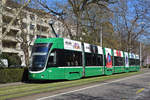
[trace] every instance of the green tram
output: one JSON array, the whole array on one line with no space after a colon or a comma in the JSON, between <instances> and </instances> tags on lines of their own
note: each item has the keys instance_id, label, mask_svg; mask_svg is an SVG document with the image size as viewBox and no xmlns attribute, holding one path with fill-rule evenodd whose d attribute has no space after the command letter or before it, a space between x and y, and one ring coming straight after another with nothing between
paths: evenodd
<instances>
[{"instance_id":1,"label":"green tram","mask_svg":"<svg viewBox=\"0 0 150 100\"><path fill-rule=\"evenodd\" d=\"M29 79L32 80L65 80L63 79L70 80L79 79L83 77L95 76L102 75L111 75L115 73L119 73L133 71L137 71L140 69L139 62L139 56L132 53L125 52L117 50L114 50L110 48L103 48L99 46L93 45L86 43L81 43L81 42L68 39L60 38L40 38L35 41L32 52L32 56L31 65L29 69Z\"/></svg>"}]
</instances>

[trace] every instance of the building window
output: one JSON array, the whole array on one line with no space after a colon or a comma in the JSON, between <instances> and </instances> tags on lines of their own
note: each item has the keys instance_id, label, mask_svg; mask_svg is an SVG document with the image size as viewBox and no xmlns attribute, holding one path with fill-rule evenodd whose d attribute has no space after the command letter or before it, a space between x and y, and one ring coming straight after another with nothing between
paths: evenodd
<instances>
[{"instance_id":1,"label":"building window","mask_svg":"<svg viewBox=\"0 0 150 100\"><path fill-rule=\"evenodd\" d=\"M14 13L12 8L8 7L4 7L4 9L5 11L10 13Z\"/></svg>"},{"instance_id":2,"label":"building window","mask_svg":"<svg viewBox=\"0 0 150 100\"><path fill-rule=\"evenodd\" d=\"M16 49L17 43L18 42L9 41L5 40L3 41L2 42L2 46L5 48L12 48Z\"/></svg>"},{"instance_id":3,"label":"building window","mask_svg":"<svg viewBox=\"0 0 150 100\"><path fill-rule=\"evenodd\" d=\"M9 24L12 19L12 17L6 16L2 16L3 23L8 24Z\"/></svg>"},{"instance_id":4,"label":"building window","mask_svg":"<svg viewBox=\"0 0 150 100\"><path fill-rule=\"evenodd\" d=\"M32 14L30 14L30 19L34 21L35 20L35 16Z\"/></svg>"},{"instance_id":5,"label":"building window","mask_svg":"<svg viewBox=\"0 0 150 100\"><path fill-rule=\"evenodd\" d=\"M27 24L26 23L22 23L22 27L23 29L27 28Z\"/></svg>"},{"instance_id":6,"label":"building window","mask_svg":"<svg viewBox=\"0 0 150 100\"><path fill-rule=\"evenodd\" d=\"M47 38L47 36L39 35L37 35L37 38Z\"/></svg>"},{"instance_id":7,"label":"building window","mask_svg":"<svg viewBox=\"0 0 150 100\"><path fill-rule=\"evenodd\" d=\"M35 25L31 24L30 23L30 28L32 31L35 27Z\"/></svg>"}]
</instances>

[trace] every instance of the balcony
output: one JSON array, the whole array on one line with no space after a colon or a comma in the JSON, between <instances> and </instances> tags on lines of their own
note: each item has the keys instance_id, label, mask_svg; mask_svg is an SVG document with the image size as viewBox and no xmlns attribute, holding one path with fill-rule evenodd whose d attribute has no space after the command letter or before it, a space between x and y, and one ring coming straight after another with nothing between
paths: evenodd
<instances>
[{"instance_id":1,"label":"balcony","mask_svg":"<svg viewBox=\"0 0 150 100\"><path fill-rule=\"evenodd\" d=\"M9 12L4 11L3 14L3 15L11 17L14 17L14 14Z\"/></svg>"},{"instance_id":2,"label":"balcony","mask_svg":"<svg viewBox=\"0 0 150 100\"><path fill-rule=\"evenodd\" d=\"M3 40L11 40L9 41L17 42L16 37L12 36L8 36L8 35L4 37Z\"/></svg>"},{"instance_id":3,"label":"balcony","mask_svg":"<svg viewBox=\"0 0 150 100\"><path fill-rule=\"evenodd\" d=\"M19 31L20 30L19 25L12 25L11 27L10 25L10 29L17 30ZM7 23L3 23L3 28L4 28L8 27L8 24Z\"/></svg>"},{"instance_id":4,"label":"balcony","mask_svg":"<svg viewBox=\"0 0 150 100\"><path fill-rule=\"evenodd\" d=\"M17 46L19 46L17 42L12 41L8 40L3 40L2 43L3 52L10 52L17 53L21 51L20 47Z\"/></svg>"},{"instance_id":5,"label":"balcony","mask_svg":"<svg viewBox=\"0 0 150 100\"><path fill-rule=\"evenodd\" d=\"M8 25L11 21L13 18L14 17L6 16L4 15L2 18L3 23L3 27L8 27ZM12 25L11 28L16 29L20 28L19 27L18 20L17 18Z\"/></svg>"},{"instance_id":6,"label":"balcony","mask_svg":"<svg viewBox=\"0 0 150 100\"><path fill-rule=\"evenodd\" d=\"M12 8L8 7L5 7L3 13L3 15L11 17L14 17L14 12L15 12Z\"/></svg>"},{"instance_id":7,"label":"balcony","mask_svg":"<svg viewBox=\"0 0 150 100\"><path fill-rule=\"evenodd\" d=\"M16 35L18 32L18 30L15 30L11 29L6 35L4 39L3 37L3 40L7 40L16 41ZM6 28L3 27L2 29L2 33L4 33L6 29Z\"/></svg>"},{"instance_id":8,"label":"balcony","mask_svg":"<svg viewBox=\"0 0 150 100\"><path fill-rule=\"evenodd\" d=\"M2 48L2 52L13 53L20 53L21 51L21 49L12 48L4 47Z\"/></svg>"}]
</instances>

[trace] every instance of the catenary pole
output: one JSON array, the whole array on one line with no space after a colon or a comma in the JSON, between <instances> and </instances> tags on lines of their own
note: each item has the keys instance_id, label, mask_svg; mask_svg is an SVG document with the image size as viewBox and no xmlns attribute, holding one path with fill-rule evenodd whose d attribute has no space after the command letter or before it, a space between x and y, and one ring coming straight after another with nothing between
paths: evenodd
<instances>
[{"instance_id":1,"label":"catenary pole","mask_svg":"<svg viewBox=\"0 0 150 100\"><path fill-rule=\"evenodd\" d=\"M101 24L100 31L100 45L102 48L103 44L103 38L102 40L103 33L102 35L103 31L102 29L103 29Z\"/></svg>"}]
</instances>

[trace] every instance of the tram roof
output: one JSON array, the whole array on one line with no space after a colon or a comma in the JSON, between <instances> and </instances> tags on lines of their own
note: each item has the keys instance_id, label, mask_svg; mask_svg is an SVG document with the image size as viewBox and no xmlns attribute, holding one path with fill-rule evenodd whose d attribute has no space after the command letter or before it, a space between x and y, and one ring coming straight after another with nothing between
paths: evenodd
<instances>
[{"instance_id":1,"label":"tram roof","mask_svg":"<svg viewBox=\"0 0 150 100\"><path fill-rule=\"evenodd\" d=\"M58 41L62 41L64 39L62 38L39 38L35 40L35 43L50 43Z\"/></svg>"}]
</instances>

